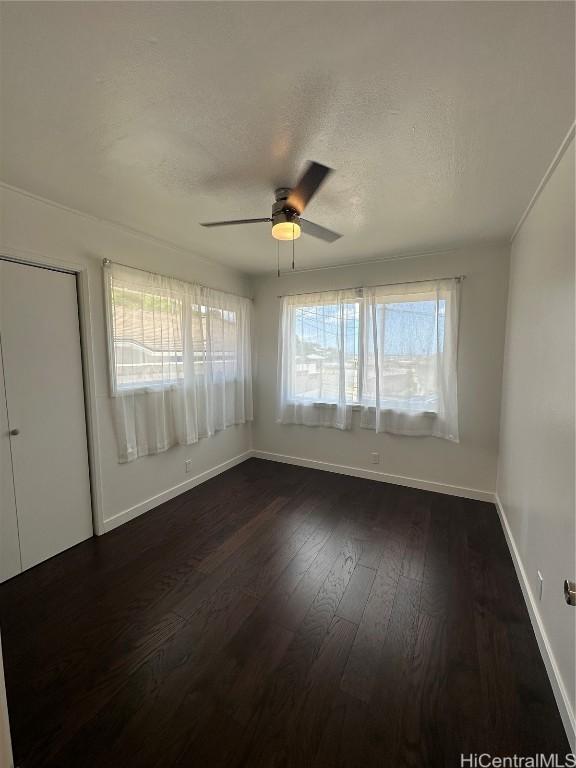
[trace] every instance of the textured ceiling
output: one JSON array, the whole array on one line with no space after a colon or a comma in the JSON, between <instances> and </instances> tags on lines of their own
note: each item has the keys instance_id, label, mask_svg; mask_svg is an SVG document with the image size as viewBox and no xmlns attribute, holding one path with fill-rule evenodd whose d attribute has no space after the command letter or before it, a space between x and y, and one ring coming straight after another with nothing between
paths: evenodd
<instances>
[{"instance_id":1,"label":"textured ceiling","mask_svg":"<svg viewBox=\"0 0 576 768\"><path fill-rule=\"evenodd\" d=\"M356 2L24 3L2 3L2 150L0 178L7 183L99 217L116 221L249 272L269 271L275 265L275 243L266 224L216 230L202 230L198 221L269 215L275 186L291 186L310 158L337 169L307 210L307 218L342 232L344 238L331 245L303 236L296 244L297 265L311 267L366 260L510 234L574 118L574 5L569 2L415 2L365 3Z\"/></svg>"}]
</instances>

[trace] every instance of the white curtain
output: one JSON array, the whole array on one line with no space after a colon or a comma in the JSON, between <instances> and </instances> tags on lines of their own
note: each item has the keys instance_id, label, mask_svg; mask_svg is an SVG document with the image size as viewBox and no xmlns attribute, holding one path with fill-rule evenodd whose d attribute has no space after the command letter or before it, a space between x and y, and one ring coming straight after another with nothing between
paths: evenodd
<instances>
[{"instance_id":1,"label":"white curtain","mask_svg":"<svg viewBox=\"0 0 576 768\"><path fill-rule=\"evenodd\" d=\"M288 296L282 298L279 335L278 402L277 420L282 423L351 429L353 409L361 410L360 426L378 431L409 435L430 435L458 441L457 372L457 351L459 292L459 279L425 282Z\"/></svg>"},{"instance_id":2,"label":"white curtain","mask_svg":"<svg viewBox=\"0 0 576 768\"><path fill-rule=\"evenodd\" d=\"M191 444L228 426L252 420L252 378L250 325L252 308L251 300L234 295L108 262L104 267L111 383L120 462L131 461L141 456L162 452L174 445Z\"/></svg>"},{"instance_id":3,"label":"white curtain","mask_svg":"<svg viewBox=\"0 0 576 768\"><path fill-rule=\"evenodd\" d=\"M363 289L363 368L361 426L379 431L406 435L430 435L458 442L457 369L457 348L459 293L459 280L452 279Z\"/></svg>"},{"instance_id":4,"label":"white curtain","mask_svg":"<svg viewBox=\"0 0 576 768\"><path fill-rule=\"evenodd\" d=\"M301 424L309 426L326 426L349 430L351 423L351 409L357 383L357 374L352 365L357 352L358 340L359 303L357 291L332 291L283 297L279 333L278 409L277 420L285 424Z\"/></svg>"}]
</instances>

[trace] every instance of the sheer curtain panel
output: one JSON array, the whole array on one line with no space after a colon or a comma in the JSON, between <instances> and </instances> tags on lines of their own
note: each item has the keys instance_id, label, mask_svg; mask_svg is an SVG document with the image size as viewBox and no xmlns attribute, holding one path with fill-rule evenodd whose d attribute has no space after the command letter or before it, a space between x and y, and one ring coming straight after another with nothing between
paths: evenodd
<instances>
[{"instance_id":1,"label":"sheer curtain panel","mask_svg":"<svg viewBox=\"0 0 576 768\"><path fill-rule=\"evenodd\" d=\"M357 402L358 386L358 333L360 310L358 291L345 290L283 297L279 333L278 410L277 421L286 424L301 424L309 426L327 426L342 429L350 429L352 403Z\"/></svg>"},{"instance_id":2,"label":"sheer curtain panel","mask_svg":"<svg viewBox=\"0 0 576 768\"><path fill-rule=\"evenodd\" d=\"M458 442L457 367L457 342L460 280L456 279L444 280L368 288L363 289L363 346L364 354L363 365L361 426L383 432L419 436L431 435Z\"/></svg>"},{"instance_id":3,"label":"sheer curtain panel","mask_svg":"<svg viewBox=\"0 0 576 768\"><path fill-rule=\"evenodd\" d=\"M277 420L282 423L350 429L353 409L360 410L360 426L382 432L391 432L404 435L430 435L458 441L457 370L457 346L460 279L449 279L282 297L279 338L278 403Z\"/></svg>"},{"instance_id":4,"label":"sheer curtain panel","mask_svg":"<svg viewBox=\"0 0 576 768\"><path fill-rule=\"evenodd\" d=\"M127 462L144 455L162 452L174 445L191 444L231 425L252 420L252 379L250 326L252 309L252 301L234 295L112 263L105 263L104 270L111 388L120 461Z\"/></svg>"}]
</instances>

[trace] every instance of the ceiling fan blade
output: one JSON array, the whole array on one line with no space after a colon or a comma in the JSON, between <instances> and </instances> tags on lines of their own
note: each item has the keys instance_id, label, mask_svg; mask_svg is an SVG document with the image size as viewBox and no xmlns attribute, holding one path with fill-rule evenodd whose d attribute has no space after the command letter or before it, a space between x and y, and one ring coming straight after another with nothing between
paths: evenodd
<instances>
[{"instance_id":1,"label":"ceiling fan blade","mask_svg":"<svg viewBox=\"0 0 576 768\"><path fill-rule=\"evenodd\" d=\"M303 232L310 235L330 243L335 241L341 237L342 235L307 220L300 218L299 220Z\"/></svg>"},{"instance_id":2,"label":"ceiling fan blade","mask_svg":"<svg viewBox=\"0 0 576 768\"><path fill-rule=\"evenodd\" d=\"M332 172L331 168L315 162L311 162L303 175L297 184L290 193L286 202L288 206L302 213L311 199L318 190L324 181L327 175Z\"/></svg>"},{"instance_id":3,"label":"ceiling fan blade","mask_svg":"<svg viewBox=\"0 0 576 768\"><path fill-rule=\"evenodd\" d=\"M269 217L264 218L247 219L235 220L221 221L213 222L201 223L201 226L206 227L215 227L235 225L258 223L266 222L270 222L273 220Z\"/></svg>"}]
</instances>

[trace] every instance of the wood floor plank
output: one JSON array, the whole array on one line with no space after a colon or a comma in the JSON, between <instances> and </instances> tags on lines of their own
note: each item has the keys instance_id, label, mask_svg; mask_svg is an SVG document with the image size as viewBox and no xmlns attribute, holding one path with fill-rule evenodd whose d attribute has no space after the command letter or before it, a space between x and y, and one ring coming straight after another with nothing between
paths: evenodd
<instances>
[{"instance_id":1,"label":"wood floor plank","mask_svg":"<svg viewBox=\"0 0 576 768\"><path fill-rule=\"evenodd\" d=\"M356 636L341 683L342 690L364 702L370 701L384 641L388 628L388 624L394 603L406 544L391 538L383 551L380 566L374 579L369 597L362 616Z\"/></svg>"},{"instance_id":2,"label":"wood floor plank","mask_svg":"<svg viewBox=\"0 0 576 768\"><path fill-rule=\"evenodd\" d=\"M428 537L423 574L423 581L421 603L421 610L431 616L446 616L450 607L454 590L461 577L458 566L458 560L455 556L454 519L454 500L447 496L436 494L437 498L433 498L431 502Z\"/></svg>"},{"instance_id":3,"label":"wood floor plank","mask_svg":"<svg viewBox=\"0 0 576 768\"><path fill-rule=\"evenodd\" d=\"M366 704L340 690L334 696L330 705L326 720L323 726L318 749L313 761L313 768L349 768L353 766L361 766L365 768L382 768L383 762L370 763L373 758L369 749L369 737L370 727L373 721L373 716Z\"/></svg>"},{"instance_id":4,"label":"wood floor plank","mask_svg":"<svg viewBox=\"0 0 576 768\"><path fill-rule=\"evenodd\" d=\"M85 677L90 671L92 664L102 660L103 656L117 652L115 641L131 626L138 626L158 620L169 613L185 594L200 584L205 577L187 563L176 562L173 567L163 571L159 569L153 574L142 575L129 585L120 584L116 591L107 593L93 605L90 613L85 610L76 615L69 616L65 649L62 648L62 634L61 617L58 622L48 621L42 623L42 645L38 644L32 631L26 636L14 654L13 667L22 683L26 685L49 687L53 684L58 685L64 671L68 677L80 674ZM98 657L90 652L96 647L101 648L103 652Z\"/></svg>"},{"instance_id":5,"label":"wood floor plank","mask_svg":"<svg viewBox=\"0 0 576 768\"><path fill-rule=\"evenodd\" d=\"M281 508L286 502L286 498L279 497L266 506L260 513L253 517L244 525L238 529L215 550L199 562L198 569L202 572L209 574L213 572L218 566L223 564L231 555L245 545L263 525L269 522L275 515L277 510Z\"/></svg>"},{"instance_id":6,"label":"wood floor plank","mask_svg":"<svg viewBox=\"0 0 576 768\"><path fill-rule=\"evenodd\" d=\"M265 687L264 692L246 728L247 738L242 756L242 764L253 766L278 765L285 764L287 758L287 734L299 707L303 688L309 671L319 650L309 637L300 633L296 633L277 668Z\"/></svg>"},{"instance_id":7,"label":"wood floor plank","mask_svg":"<svg viewBox=\"0 0 576 768\"><path fill-rule=\"evenodd\" d=\"M458 573L458 579L454 583L448 610L447 653L450 663L447 669L447 712L451 723L446 750L449 755L459 749L467 754L483 750L482 744L491 743L488 714L484 715L481 677L476 638L474 602L470 598L471 577L466 526L467 506L455 499L454 503L457 514L454 523L452 556Z\"/></svg>"},{"instance_id":8,"label":"wood floor plank","mask_svg":"<svg viewBox=\"0 0 576 768\"><path fill-rule=\"evenodd\" d=\"M317 726L318 722L323 723L326 716L326 704L338 686L339 679L356 627L352 624L336 617L327 629L320 643L306 633L298 633L289 647L285 657L273 678L262 700L256 716L257 729L253 721L252 728L256 734L264 734L264 739L254 738L244 758L246 764L257 766L264 765L270 760L275 763L293 766L305 764L317 750L321 731Z\"/></svg>"},{"instance_id":9,"label":"wood floor plank","mask_svg":"<svg viewBox=\"0 0 576 768\"><path fill-rule=\"evenodd\" d=\"M478 517L468 522L467 529L468 559L471 577L470 586L470 597L474 606L474 619L479 668L485 705L490 713L489 722L492 740L499 753L503 745L513 743L518 719L517 702L514 689L514 677L512 660L513 650L510 645L508 624L500 615L500 594L493 569L491 553L487 551L481 537L485 536L486 521L481 519L482 510L478 508Z\"/></svg>"},{"instance_id":10,"label":"wood floor plank","mask_svg":"<svg viewBox=\"0 0 576 768\"><path fill-rule=\"evenodd\" d=\"M344 542L326 578L317 593L299 629L304 634L318 647L323 642L356 567L361 553L361 543L353 538L348 538Z\"/></svg>"},{"instance_id":11,"label":"wood floor plank","mask_svg":"<svg viewBox=\"0 0 576 768\"><path fill-rule=\"evenodd\" d=\"M260 603L259 611L273 620L281 623L284 615L286 604L302 579L333 533L338 524L338 520L329 508L326 513L319 515L319 525L307 540L277 579L269 584L267 591Z\"/></svg>"},{"instance_id":12,"label":"wood floor plank","mask_svg":"<svg viewBox=\"0 0 576 768\"><path fill-rule=\"evenodd\" d=\"M130 673L116 695L57 752L53 761L62 766L82 765L90 768L102 765L123 765L154 764L162 758L169 764L177 757L210 714L210 707L206 706L205 693L202 683L206 667L248 616L253 612L255 605L253 598L233 590L222 590L214 594L193 617L182 625L179 632ZM163 736L168 727L172 737L166 742ZM81 759L87 751L89 758Z\"/></svg>"},{"instance_id":13,"label":"wood floor plank","mask_svg":"<svg viewBox=\"0 0 576 768\"><path fill-rule=\"evenodd\" d=\"M422 580L423 577L430 517L430 511L428 506L423 499L421 502L415 505L412 511L412 519L409 537L402 566L402 575L406 577L418 580Z\"/></svg>"},{"instance_id":14,"label":"wood floor plank","mask_svg":"<svg viewBox=\"0 0 576 768\"><path fill-rule=\"evenodd\" d=\"M354 623L358 624L361 620L364 609L369 596L376 573L375 570L363 566L359 563L356 567L353 573L337 610L337 615L342 618Z\"/></svg>"},{"instance_id":15,"label":"wood floor plank","mask_svg":"<svg viewBox=\"0 0 576 768\"><path fill-rule=\"evenodd\" d=\"M388 628L379 661L375 684L370 701L371 710L377 718L371 732L370 747L373 754L386 763L397 760L400 765L406 760L402 748L402 719L410 691L409 684L417 639L421 584L415 580L400 576Z\"/></svg>"},{"instance_id":16,"label":"wood floor plank","mask_svg":"<svg viewBox=\"0 0 576 768\"><path fill-rule=\"evenodd\" d=\"M286 547L291 540L304 528L309 536L309 523L310 509L300 503L291 506L290 512L265 522L241 550L236 550L223 562L194 590L187 595L175 608L182 616L191 616L208 597L230 579L235 587L243 587L255 573L259 573L260 564L270 559L272 553L282 546ZM303 543L299 537L298 542Z\"/></svg>"},{"instance_id":17,"label":"wood floor plank","mask_svg":"<svg viewBox=\"0 0 576 768\"><path fill-rule=\"evenodd\" d=\"M336 615L329 628L326 637L320 648L304 684L300 703L297 714L293 712L292 723L289 730L289 742L288 751L291 763L295 766L305 765L319 750L321 739L330 711L333 698L337 694L342 673L357 629L356 625Z\"/></svg>"},{"instance_id":18,"label":"wood floor plank","mask_svg":"<svg viewBox=\"0 0 576 768\"><path fill-rule=\"evenodd\" d=\"M368 538L363 540L362 552L359 565L375 570L379 567L383 551L385 539L384 532L380 529L370 529Z\"/></svg>"},{"instance_id":19,"label":"wood floor plank","mask_svg":"<svg viewBox=\"0 0 576 768\"><path fill-rule=\"evenodd\" d=\"M214 710L195 735L191 739L177 760L173 764L174 768L190 768L194 766L203 766L211 768L234 768L240 765L239 747L244 741L244 729L242 725L226 713L219 710ZM155 768L166 768L166 761L162 757Z\"/></svg>"},{"instance_id":20,"label":"wood floor plank","mask_svg":"<svg viewBox=\"0 0 576 768\"><path fill-rule=\"evenodd\" d=\"M351 529L349 521L344 519L339 522L301 579L283 608L281 620L285 627L296 631L303 621L321 587L334 564Z\"/></svg>"},{"instance_id":21,"label":"wood floor plank","mask_svg":"<svg viewBox=\"0 0 576 768\"><path fill-rule=\"evenodd\" d=\"M37 621L46 626L57 621L63 611L72 618L84 612L86 601L98 601L109 588L110 581L114 581L115 591L127 580L164 562L164 566L185 551L187 561L192 563L199 538L206 535L205 526L210 526L214 508L218 509L218 520L227 519L226 508L221 504L215 506L209 497L202 503L202 487L198 486L201 501L194 498L194 514L180 514L187 505L179 497L128 523L131 546L126 547L126 525L102 537L94 538L66 552L64 559L72 561L69 573L63 576L62 566L56 567L55 562L61 563L63 558L53 558L42 564L42 568L28 571L6 583L0 591L0 613L8 619L6 633L12 631L25 639L30 636L27 629ZM34 605L21 598L21 593L26 587L41 591L44 597L42 603ZM258 495L254 487L250 492L252 499ZM56 588L65 579L65 588ZM51 589L44 589L45 583L51 583Z\"/></svg>"},{"instance_id":22,"label":"wood floor plank","mask_svg":"<svg viewBox=\"0 0 576 768\"><path fill-rule=\"evenodd\" d=\"M567 753L568 745L496 510L490 504L298 467L251 459L98 539L90 540L0 585L0 618L14 751L18 768L186 768L197 765L227 768L380 768L386 766L419 768L458 765L461 753L536 754Z\"/></svg>"},{"instance_id":23,"label":"wood floor plank","mask_svg":"<svg viewBox=\"0 0 576 768\"><path fill-rule=\"evenodd\" d=\"M318 526L318 521L311 515L294 532L292 536L279 538L274 546L270 550L267 556L260 559L257 566L250 569L245 569L243 573L236 576L246 592L258 597L262 597L270 590L270 585L275 582L313 535Z\"/></svg>"},{"instance_id":24,"label":"wood floor plank","mask_svg":"<svg viewBox=\"0 0 576 768\"><path fill-rule=\"evenodd\" d=\"M74 734L92 727L103 708L107 708L116 695L121 691L130 675L171 638L175 636L186 622L176 614L171 614L158 623L146 629L142 626L128 627L125 634L119 640L116 651L103 657L93 668L90 675L79 685L75 677L66 677L66 683L56 686L54 690L68 702L73 703L71 715L65 725L61 721L61 712L56 708L48 708L47 701L53 700L54 692L49 689L42 694L48 699L39 701L41 707L34 722L22 721L26 731L34 727L35 741L26 759L26 765L31 766L49 764L61 747L67 747L74 742ZM79 760L85 746L81 740L75 760ZM98 660L98 647L92 651L94 656ZM65 758L59 757L60 764L67 764Z\"/></svg>"},{"instance_id":25,"label":"wood floor plank","mask_svg":"<svg viewBox=\"0 0 576 768\"><path fill-rule=\"evenodd\" d=\"M398 753L402 755L405 765L420 765L440 768L448 764L453 757L446 752L447 733L451 725L447 717L446 678L447 665L446 644L447 621L445 617L432 616L420 611L414 656L410 669L410 679L399 727L398 740Z\"/></svg>"},{"instance_id":26,"label":"wood floor plank","mask_svg":"<svg viewBox=\"0 0 576 768\"><path fill-rule=\"evenodd\" d=\"M265 681L271 676L283 657L289 645L293 640L294 634L280 625L266 622L260 638L253 645L249 658L237 674L229 691L229 705L233 718L246 726L253 715L264 689Z\"/></svg>"}]
</instances>

